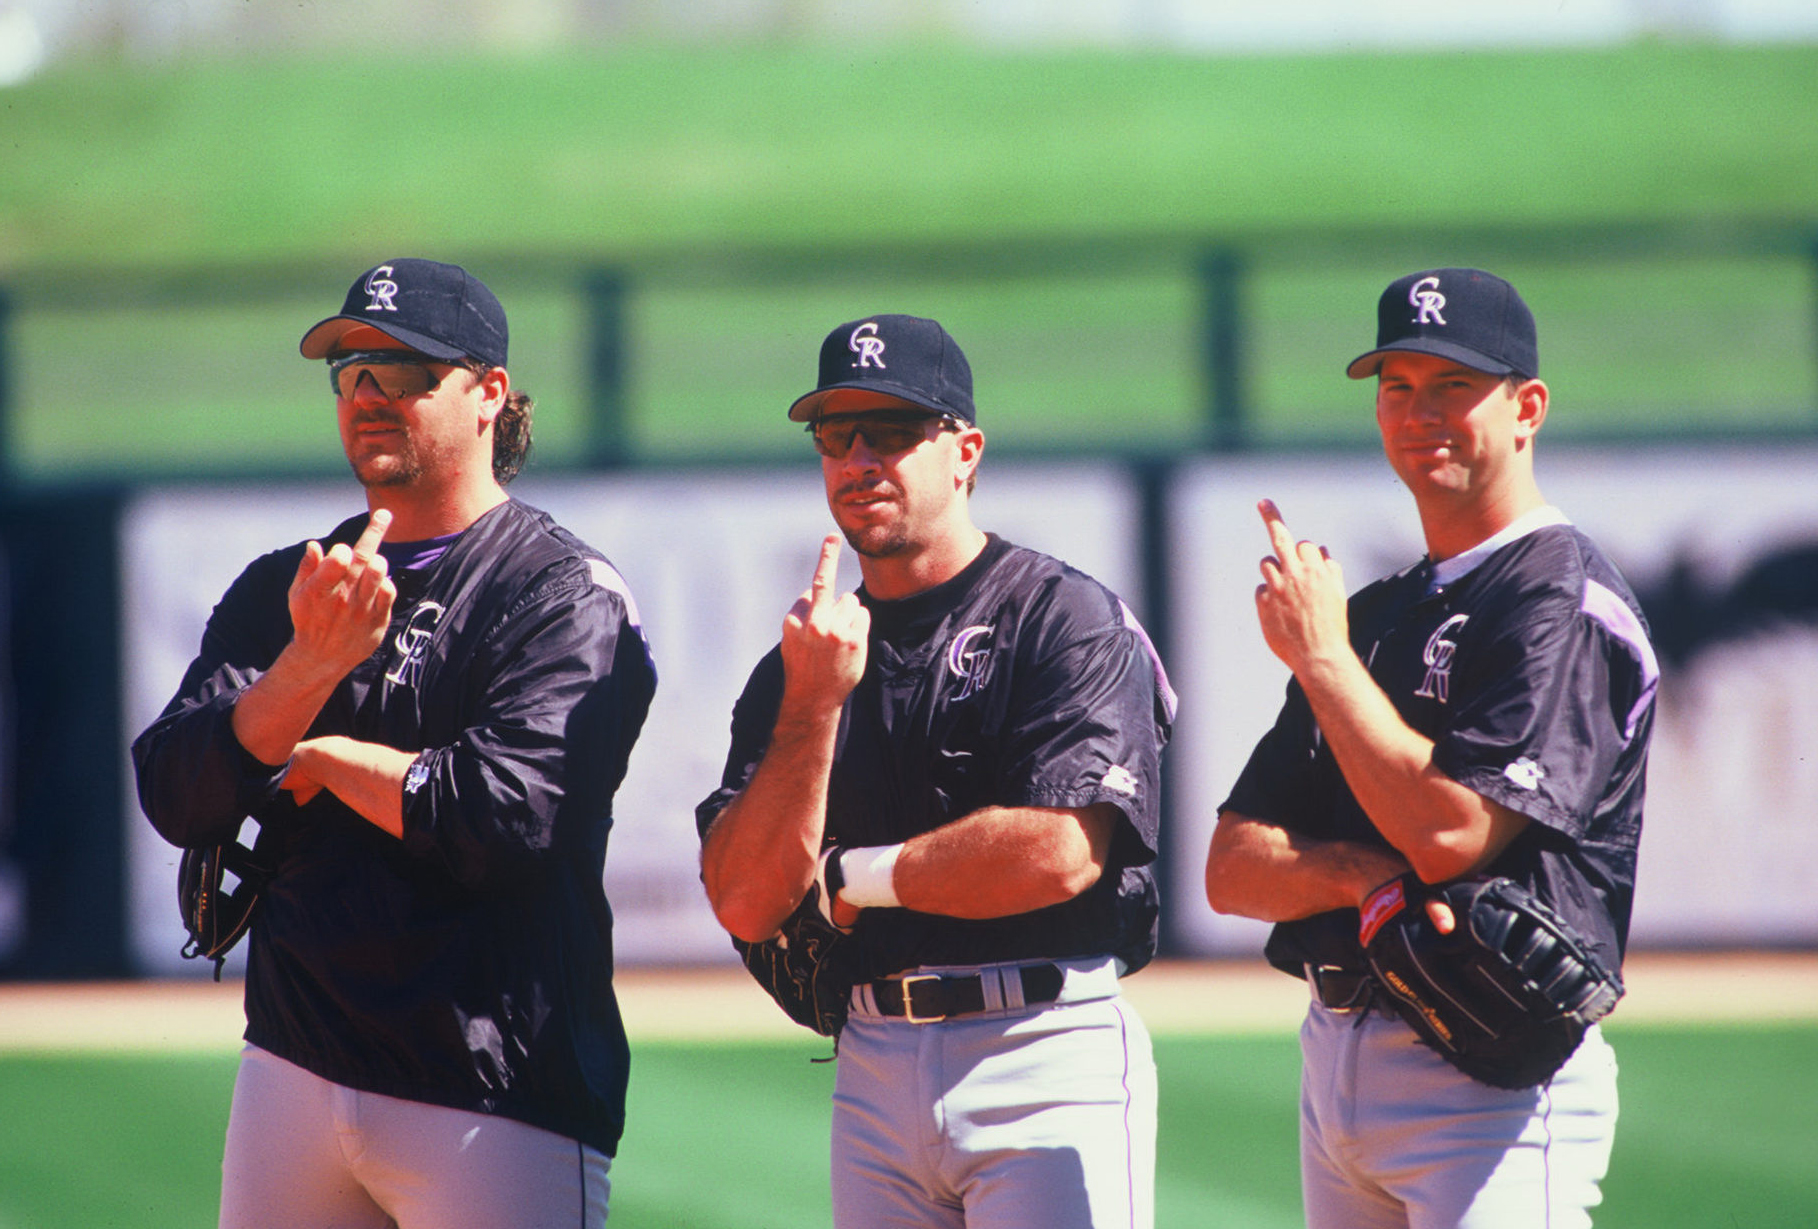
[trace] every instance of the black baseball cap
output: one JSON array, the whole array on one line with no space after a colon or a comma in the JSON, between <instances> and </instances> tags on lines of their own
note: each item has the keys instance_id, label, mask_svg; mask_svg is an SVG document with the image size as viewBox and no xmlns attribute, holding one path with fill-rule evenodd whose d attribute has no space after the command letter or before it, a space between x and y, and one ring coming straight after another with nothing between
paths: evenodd
<instances>
[{"instance_id":1,"label":"black baseball cap","mask_svg":"<svg viewBox=\"0 0 1818 1229\"><path fill-rule=\"evenodd\" d=\"M507 365L508 331L504 308L481 281L458 266L423 259L401 258L376 265L358 277L348 291L341 313L319 322L304 335L299 347L304 358L325 359L347 333L358 326L367 325L432 358L454 361L471 358L498 368Z\"/></svg>"},{"instance_id":2,"label":"black baseball cap","mask_svg":"<svg viewBox=\"0 0 1818 1229\"><path fill-rule=\"evenodd\" d=\"M975 425L976 421L970 366L959 347L939 323L915 316L889 314L866 317L840 325L829 333L820 347L817 387L791 404L789 419L806 423L819 416L828 394L841 389L863 390L889 396Z\"/></svg>"},{"instance_id":3,"label":"black baseball cap","mask_svg":"<svg viewBox=\"0 0 1818 1229\"><path fill-rule=\"evenodd\" d=\"M1346 372L1353 380L1378 375L1385 353L1400 351L1438 355L1493 375L1517 374L1531 378L1539 375L1536 327L1531 311L1510 283L1490 273L1470 268L1441 268L1409 274L1391 283L1379 299L1376 348L1351 361Z\"/></svg>"}]
</instances>

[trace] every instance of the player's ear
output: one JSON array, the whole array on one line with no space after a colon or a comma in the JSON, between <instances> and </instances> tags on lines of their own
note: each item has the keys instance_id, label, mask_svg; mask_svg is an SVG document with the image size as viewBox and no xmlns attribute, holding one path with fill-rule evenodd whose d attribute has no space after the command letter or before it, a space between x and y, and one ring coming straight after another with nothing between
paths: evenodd
<instances>
[{"instance_id":1,"label":"player's ear","mask_svg":"<svg viewBox=\"0 0 1818 1229\"><path fill-rule=\"evenodd\" d=\"M955 470L958 487L964 488L976 471L981 459L985 441L984 433L976 427L966 427L956 433L956 465Z\"/></svg>"},{"instance_id":2,"label":"player's ear","mask_svg":"<svg viewBox=\"0 0 1818 1229\"><path fill-rule=\"evenodd\" d=\"M503 367L492 367L474 376L474 386L481 393L480 419L483 424L494 422L503 410L510 387L509 375Z\"/></svg>"},{"instance_id":3,"label":"player's ear","mask_svg":"<svg viewBox=\"0 0 1818 1229\"><path fill-rule=\"evenodd\" d=\"M1515 397L1517 403L1516 436L1519 441L1530 441L1539 431L1546 417L1549 403L1549 390L1542 380L1535 378L1524 382L1517 387Z\"/></svg>"}]
</instances>

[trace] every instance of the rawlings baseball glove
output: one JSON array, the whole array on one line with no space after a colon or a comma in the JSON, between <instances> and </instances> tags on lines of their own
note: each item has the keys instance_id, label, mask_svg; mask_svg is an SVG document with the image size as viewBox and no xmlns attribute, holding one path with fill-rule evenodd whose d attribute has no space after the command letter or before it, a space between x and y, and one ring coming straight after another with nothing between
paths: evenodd
<instances>
[{"instance_id":1,"label":"rawlings baseball glove","mask_svg":"<svg viewBox=\"0 0 1818 1229\"><path fill-rule=\"evenodd\" d=\"M822 914L818 904L821 887L816 883L784 924L776 937L756 945L734 938L733 943L751 974L793 1020L825 1036L837 1036L846 1021L850 992L856 977L857 947L848 934L835 928Z\"/></svg>"},{"instance_id":2,"label":"rawlings baseball glove","mask_svg":"<svg viewBox=\"0 0 1818 1229\"><path fill-rule=\"evenodd\" d=\"M1468 878L1430 887L1410 873L1379 887L1362 905L1360 937L1377 991L1425 1043L1470 1077L1497 1088L1518 1089L1546 1082L1575 1051L1588 1027L1608 1014L1624 991L1618 973L1605 969L1587 942L1532 893L1508 878ZM1427 900L1443 899L1457 920L1452 933L1441 936L1427 914Z\"/></svg>"},{"instance_id":3,"label":"rawlings baseball glove","mask_svg":"<svg viewBox=\"0 0 1818 1229\"><path fill-rule=\"evenodd\" d=\"M236 841L225 844L184 850L179 863L178 890L180 912L189 937L180 954L186 958L202 958L214 961L214 979L219 982L226 955L245 934L270 872L254 853ZM230 872L238 881L231 887L223 887L223 880Z\"/></svg>"}]
</instances>

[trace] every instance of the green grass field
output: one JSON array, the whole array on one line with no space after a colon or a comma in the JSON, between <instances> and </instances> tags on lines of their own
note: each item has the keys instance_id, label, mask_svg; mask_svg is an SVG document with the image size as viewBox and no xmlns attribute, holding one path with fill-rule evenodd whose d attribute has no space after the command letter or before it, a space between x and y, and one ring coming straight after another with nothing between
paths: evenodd
<instances>
[{"instance_id":1,"label":"green grass field","mask_svg":"<svg viewBox=\"0 0 1818 1229\"><path fill-rule=\"evenodd\" d=\"M483 79L463 54L75 64L5 93L0 161L0 288L13 291L8 449L15 472L38 479L124 472L342 471L320 379L294 357L301 329L332 310L353 274L383 256L428 253L469 263L500 288L514 317L514 375L539 398L539 464L569 466L583 458L588 398L578 277L596 262L629 272L629 448L657 461L772 456L800 446L774 412L810 384L817 341L837 321L878 309L937 315L972 356L987 424L999 449L1193 446L1203 425L1195 261L1205 242L1234 242L1247 264L1245 374L1258 439L1278 443L1368 439L1367 405L1338 366L1368 345L1375 294L1390 277L1422 264L1483 263L1514 276L1539 313L1557 435L1818 429L1810 238L1818 224L1818 49L1652 43L1610 49L1309 57L982 51L943 46L625 48L494 60ZM180 299L81 286L85 273L183 272Z\"/></svg>"},{"instance_id":2,"label":"green grass field","mask_svg":"<svg viewBox=\"0 0 1818 1229\"><path fill-rule=\"evenodd\" d=\"M1610 1032L1622 1065L1622 1117L1598 1229L1808 1229L1818 1202L1818 1114L1818 1024L1754 1027L1615 1027ZM0 1054L0 1116L10 1140L0 1152L0 1229L182 1229L213 1224L220 1150L235 1062L233 1056L41 1056ZM621 1229L810 1229L827 1224L827 1104L832 1066L809 1061L827 1052L824 1042L697 1045L646 1043L635 1047L628 1133L614 1167L611 1223ZM1164 1079L1157 1193L1158 1229L1290 1229L1299 1224L1295 1114L1298 1056L1291 1036L1157 1039L1157 1060Z\"/></svg>"},{"instance_id":3,"label":"green grass field","mask_svg":"<svg viewBox=\"0 0 1818 1229\"><path fill-rule=\"evenodd\" d=\"M1286 228L1807 218L1818 198L1818 46L1739 47L1654 43L1596 50L1294 56L999 51L857 42L838 46L633 46L527 58L494 54L483 68L465 53L400 55L391 46L327 58L188 59L159 67L111 60L74 65L7 92L0 158L0 266L334 258L402 242L429 248L587 254L763 242L869 244L1011 235L1267 233Z\"/></svg>"}]
</instances>

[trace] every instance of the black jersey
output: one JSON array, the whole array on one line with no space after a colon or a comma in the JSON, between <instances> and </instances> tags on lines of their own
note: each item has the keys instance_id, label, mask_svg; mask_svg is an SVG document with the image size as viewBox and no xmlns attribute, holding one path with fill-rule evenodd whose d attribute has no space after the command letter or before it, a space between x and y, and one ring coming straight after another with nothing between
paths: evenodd
<instances>
[{"instance_id":1,"label":"black jersey","mask_svg":"<svg viewBox=\"0 0 1818 1229\"><path fill-rule=\"evenodd\" d=\"M845 847L896 844L986 806L1082 807L1108 801L1121 813L1105 873L1097 884L1072 900L1029 913L988 920L963 920L889 907L863 910L855 930L865 954L864 977L879 977L917 967L1113 954L1133 971L1153 957L1159 901L1151 865L1158 849L1159 758L1172 726L1173 697L1152 646L1126 605L1096 581L1048 556L990 537L981 556L950 581L901 601L886 602L858 594L872 615L865 674L845 704L829 781L827 841ZM696 809L701 834L756 770L768 744L782 694L781 650L773 649L757 666L734 710L732 743L721 787Z\"/></svg>"},{"instance_id":2,"label":"black jersey","mask_svg":"<svg viewBox=\"0 0 1818 1229\"><path fill-rule=\"evenodd\" d=\"M419 753L403 784L403 840L391 838L324 789L302 807L278 787L286 768L259 764L232 734L232 707L292 639L286 594L304 548L300 543L253 561L218 603L176 697L133 746L142 806L162 836L184 848L229 841L249 814L261 825L258 849L276 863L250 932L246 983L247 1041L333 1082L382 1095L510 1117L614 1153L623 1127L628 1048L612 987L611 914L600 882L614 797L655 690L655 671L628 590L605 559L538 510L512 499L485 514L428 566L399 573L391 626L380 649L339 683L308 735L338 734ZM364 514L341 524L324 544L351 543L367 522Z\"/></svg>"},{"instance_id":3,"label":"black jersey","mask_svg":"<svg viewBox=\"0 0 1818 1229\"><path fill-rule=\"evenodd\" d=\"M1362 588L1348 603L1352 645L1409 726L1434 741L1434 765L1450 778L1533 820L1486 870L1532 887L1591 941L1614 967L1627 942L1658 668L1638 604L1618 571L1589 539L1548 509L1524 519L1472 551L1434 565L1426 562ZM1387 846L1348 788L1296 681L1276 722L1257 747L1222 808L1309 836ZM1356 909L1343 909L1275 926L1266 949L1271 962L1298 975L1305 961L1361 969Z\"/></svg>"}]
</instances>

